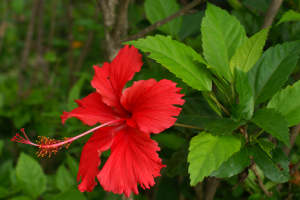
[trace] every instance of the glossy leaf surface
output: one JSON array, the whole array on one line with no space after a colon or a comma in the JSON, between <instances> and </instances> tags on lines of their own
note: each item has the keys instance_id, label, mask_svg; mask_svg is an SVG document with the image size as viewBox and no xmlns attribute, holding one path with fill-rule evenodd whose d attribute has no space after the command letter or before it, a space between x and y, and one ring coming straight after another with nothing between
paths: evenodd
<instances>
[{"instance_id":1,"label":"glossy leaf surface","mask_svg":"<svg viewBox=\"0 0 300 200\"><path fill-rule=\"evenodd\" d=\"M190 174L191 184L193 186L204 179L205 176L209 176L213 170L217 170L224 160L225 162L231 155L239 150L241 145L241 141L231 135L214 136L207 132L203 132L191 139L188 158L188 162L190 163L189 170L188 170Z\"/></svg>"},{"instance_id":2,"label":"glossy leaf surface","mask_svg":"<svg viewBox=\"0 0 300 200\"><path fill-rule=\"evenodd\" d=\"M300 41L296 41L294 42L287 42L283 44L279 44L274 47L269 48L260 58L249 72L247 73L250 85L252 89L255 104L261 103L267 100L280 90L284 83L292 72L294 68L299 57L300 49Z\"/></svg>"},{"instance_id":3,"label":"glossy leaf surface","mask_svg":"<svg viewBox=\"0 0 300 200\"><path fill-rule=\"evenodd\" d=\"M211 91L212 86L212 82L210 78L210 73L206 66L202 64L197 61L193 61L194 59L201 60L202 58L198 53L191 48L182 43L177 42L170 37L160 36L162 35L156 35L155 37L149 36L145 39L141 39L134 41L126 42L126 44L134 45L136 48L140 49L144 52L150 52L149 57L155 60L162 65L168 69L178 77L180 78L186 83L195 89L202 91Z\"/></svg>"},{"instance_id":4,"label":"glossy leaf surface","mask_svg":"<svg viewBox=\"0 0 300 200\"><path fill-rule=\"evenodd\" d=\"M285 143L288 147L290 146L289 137L289 131L288 124L285 117L280 113L274 109L270 108L264 108L255 112L253 116L250 120L264 130Z\"/></svg>"}]
</instances>

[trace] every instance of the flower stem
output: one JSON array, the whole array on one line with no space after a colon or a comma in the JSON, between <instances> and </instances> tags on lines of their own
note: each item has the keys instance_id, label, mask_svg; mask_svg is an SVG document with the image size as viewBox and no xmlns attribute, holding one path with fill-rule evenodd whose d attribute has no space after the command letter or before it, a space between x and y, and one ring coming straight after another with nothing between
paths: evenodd
<instances>
[{"instance_id":1,"label":"flower stem","mask_svg":"<svg viewBox=\"0 0 300 200\"><path fill-rule=\"evenodd\" d=\"M196 127L182 124L176 123L173 125L177 126L190 128L202 130L206 130L204 128Z\"/></svg>"},{"instance_id":2,"label":"flower stem","mask_svg":"<svg viewBox=\"0 0 300 200\"><path fill-rule=\"evenodd\" d=\"M223 109L223 111L229 115L231 114L219 103L219 102L214 96L214 94L213 96L211 92L210 94L209 94L214 101Z\"/></svg>"}]
</instances>

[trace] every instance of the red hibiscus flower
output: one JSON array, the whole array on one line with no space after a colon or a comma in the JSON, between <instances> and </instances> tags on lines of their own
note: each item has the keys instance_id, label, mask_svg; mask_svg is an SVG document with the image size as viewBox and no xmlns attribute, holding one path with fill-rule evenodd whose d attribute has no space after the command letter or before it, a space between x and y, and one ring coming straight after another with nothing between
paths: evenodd
<instances>
[{"instance_id":1,"label":"red hibiscus flower","mask_svg":"<svg viewBox=\"0 0 300 200\"><path fill-rule=\"evenodd\" d=\"M31 143L28 138L24 139L18 135L11 140L41 147L38 155L50 154L69 144L76 139L91 132L95 131L83 148L81 155L77 182L81 177L81 182L78 187L81 192L86 191L92 191L96 184L95 177L97 177L100 183L106 191L111 191L119 194L123 193L128 197L132 191L138 195L137 182L144 189L154 185L154 177L160 176L160 169L165 166L161 162L156 151L160 150L156 142L150 139L150 133L159 133L173 125L177 119L171 116L178 116L181 109L172 105L181 105L185 102L181 98L184 94L179 94L180 88L175 88L176 84L168 80L162 80L158 82L154 79L144 80L134 82L132 86L123 91L126 82L132 79L135 73L140 71L142 64L141 55L135 47L126 45L118 54L112 63L104 63L103 67L94 66L95 74L91 84L97 91L80 100L76 100L79 107L69 112L63 112L61 118L63 124L69 117L75 117L81 120L85 124L92 126L98 123L103 124L73 138L66 138L62 141L58 141L42 137L38 144ZM98 168L101 162L100 157L102 152L111 149L111 154L107 161L101 170Z\"/></svg>"}]
</instances>

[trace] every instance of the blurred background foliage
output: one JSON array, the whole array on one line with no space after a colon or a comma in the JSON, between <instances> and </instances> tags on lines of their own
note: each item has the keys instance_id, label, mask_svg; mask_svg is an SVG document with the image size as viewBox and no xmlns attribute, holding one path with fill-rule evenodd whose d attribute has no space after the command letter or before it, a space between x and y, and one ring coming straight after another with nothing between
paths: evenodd
<instances>
[{"instance_id":1,"label":"blurred background foliage","mask_svg":"<svg viewBox=\"0 0 300 200\"><path fill-rule=\"evenodd\" d=\"M36 147L10 142L11 138L18 132L20 128L24 128L29 138L33 140L39 135L59 139L65 137L72 137L90 129L75 118L69 119L63 126L59 116L65 111L69 111L77 106L73 99L81 99L95 90L89 85L94 73L93 66L109 60L105 43L105 30L101 13L97 1L61 0L0 0L0 199L27 200L31 199L56 200L70 200L99 199L116 200L125 198L121 195L105 192L101 186L97 185L92 193L82 193L77 190L77 184L76 180L81 151L89 136L73 142L68 149L61 150L56 154L50 157L36 157ZM130 0L127 16L128 26L124 37L135 34L158 20L164 19L192 1L188 0L169 1L159 0ZM188 173L183 173L179 176L169 177L165 168L161 170L162 176L155 179L156 184L149 190L139 189L140 194L129 197L139 200L168 200L201 199L202 187L206 182L200 183L195 187L190 187ZM185 14L147 34L150 35L161 34L167 35L194 48L198 53L202 53L202 47L200 28L206 5L202 3ZM237 18L245 28L248 38L259 31L265 15L271 0L211 0L210 2L226 10ZM265 48L281 43L300 39L300 22L285 22L279 25L275 26L285 12L291 9L299 12L300 6L300 0L284 0L271 29ZM215 199L246 199L252 194L253 200L261 197L262 192L255 181L255 175L250 173L245 183L238 185L236 189L231 190L238 180L237 176L222 179L215 195ZM126 86L130 86L134 81L152 78L157 80L168 79L178 83L186 97L198 97L202 95L188 86L166 69L147 57L147 54L143 54L143 67ZM194 135L180 128L170 128L164 132L153 136L161 148L159 154L165 164L182 144L183 155L185 143ZM274 195L268 199L280 199L292 190L295 198L300 198L299 180L292 184L287 182L279 194L274 185L267 185ZM300 145L300 138L297 138L296 143L290 154L291 162L295 163L299 161ZM287 84L291 84L300 78L300 67L298 63ZM101 167L111 153L105 152L102 157ZM159 4L163 5L153 11L153 7Z\"/></svg>"}]
</instances>

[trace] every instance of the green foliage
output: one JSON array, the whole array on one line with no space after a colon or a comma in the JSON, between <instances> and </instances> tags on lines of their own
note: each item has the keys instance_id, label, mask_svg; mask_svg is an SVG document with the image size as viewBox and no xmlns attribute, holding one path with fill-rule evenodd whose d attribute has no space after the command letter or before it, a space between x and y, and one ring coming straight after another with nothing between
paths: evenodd
<instances>
[{"instance_id":1,"label":"green foliage","mask_svg":"<svg viewBox=\"0 0 300 200\"><path fill-rule=\"evenodd\" d=\"M274 47L269 48L266 52L264 52L260 58L249 72L247 73L250 85L252 89L255 104L262 103L270 98L281 88L288 77L292 72L294 68L299 57L300 49L300 41L296 41L294 42L288 42L281 45L279 44Z\"/></svg>"},{"instance_id":2,"label":"green foliage","mask_svg":"<svg viewBox=\"0 0 300 200\"><path fill-rule=\"evenodd\" d=\"M8 197L10 193L9 192L6 188L0 186L0 199L5 198L7 198Z\"/></svg>"},{"instance_id":3,"label":"green foliage","mask_svg":"<svg viewBox=\"0 0 300 200\"><path fill-rule=\"evenodd\" d=\"M62 192L65 192L69 190L75 183L74 177L73 177L63 164L61 165L60 165L57 171L55 179L57 188Z\"/></svg>"},{"instance_id":4,"label":"green foliage","mask_svg":"<svg viewBox=\"0 0 300 200\"><path fill-rule=\"evenodd\" d=\"M80 92L82 87L85 80L85 76L81 77L79 81L75 84L74 85L71 89L69 93L68 100L68 109L71 110L77 107L78 106L76 102L75 103L74 99L78 100L80 96Z\"/></svg>"},{"instance_id":5,"label":"green foliage","mask_svg":"<svg viewBox=\"0 0 300 200\"><path fill-rule=\"evenodd\" d=\"M34 199L38 197L45 191L46 187L46 177L41 167L36 160L35 160L26 154L22 152L18 160L18 162L16 168L16 173L18 180L20 183L23 193L29 196Z\"/></svg>"},{"instance_id":6,"label":"green foliage","mask_svg":"<svg viewBox=\"0 0 300 200\"><path fill-rule=\"evenodd\" d=\"M4 141L2 140L0 140L0 156L1 158L2 151L4 147Z\"/></svg>"},{"instance_id":7,"label":"green foliage","mask_svg":"<svg viewBox=\"0 0 300 200\"><path fill-rule=\"evenodd\" d=\"M77 160L71 156L69 155L67 155L67 165L70 170L70 171L72 175L72 176L77 177L78 172L79 168L79 164Z\"/></svg>"},{"instance_id":8,"label":"green foliage","mask_svg":"<svg viewBox=\"0 0 300 200\"><path fill-rule=\"evenodd\" d=\"M241 120L242 118L249 119L250 119L253 113L254 108L254 104L252 91L246 74L237 68L236 67L236 71L237 81L236 88L239 95L239 104L238 104L234 113L232 113L232 117L237 121Z\"/></svg>"},{"instance_id":9,"label":"green foliage","mask_svg":"<svg viewBox=\"0 0 300 200\"><path fill-rule=\"evenodd\" d=\"M257 141L263 151L264 150L271 158L270 151L275 148L275 145L266 138L260 138L258 139L257 140Z\"/></svg>"},{"instance_id":10,"label":"green foliage","mask_svg":"<svg viewBox=\"0 0 300 200\"><path fill-rule=\"evenodd\" d=\"M172 177L179 174L179 175L183 176L187 175L189 163L187 162L187 158L189 151L188 152L189 146L189 142L186 142L180 146L176 152L172 154L171 158L168 160L166 170L167 174Z\"/></svg>"},{"instance_id":11,"label":"green foliage","mask_svg":"<svg viewBox=\"0 0 300 200\"><path fill-rule=\"evenodd\" d=\"M215 195L215 199L287 199L288 192L295 194L293 198L298 199L300 190L298 186L284 184L280 193L275 189L277 184L288 181L288 159L281 150L283 143L278 141L277 147L265 138L258 138L261 134L265 137L268 132L289 146L289 127L300 123L299 85L300 67L298 59L300 50L300 21L288 23L281 22L298 20L299 13L292 11L300 8L299 0L286 1L280 8L274 20L279 25L259 31L271 0L227 0L227 4L218 4L220 7L204 2L195 7L197 11L191 10L151 32L142 36L146 38L128 42L143 51L142 57L143 67L124 88L130 87L134 81L152 78L156 80L167 79L173 81L185 96L185 102L174 126L159 134L150 134L161 150L157 152L167 168L160 171L161 175L151 189L133 197L137 200L161 200L198 199L197 194L190 184L194 185L201 180L205 191L211 184L203 178L210 176L222 178ZM78 171L81 151L89 136L73 142L68 149L64 149L50 158L41 158L34 160L36 148L10 142L13 135L20 128L25 128L29 138L34 141L37 135L43 135L55 139L73 137L91 128L74 119L69 119L63 127L59 115L65 110L69 111L78 106L73 100L82 98L94 91L89 83L93 77L93 65L101 65L112 57L113 44L119 45L117 41L124 41L152 24L169 16L185 6L183 1L163 0L129 1L127 19L121 32L126 34L108 42L107 31L112 33L116 30L112 23L103 24L105 10L99 15L97 2L87 1L74 1L66 2L54 0L36 4L36 1L8 0L0 2L1 21L0 26L0 157L0 199L20 200L39 199L49 200L72 199L78 200L93 199L122 200L122 195L107 192L98 184L91 193L78 191L76 179ZM273 192L273 197L266 197L258 183L255 174L249 169L253 157L256 164L256 168L266 189ZM299 137L291 148L291 163L299 162ZM35 20L29 49L27 43L31 17ZM110 156L111 150L102 153L100 170ZM248 170L249 173L244 183L238 185L237 189L231 190ZM28 62L21 63L25 49L28 53ZM66 12L66 7L73 6L73 12ZM113 10L119 12L118 4ZM36 5L38 12L32 13ZM126 167L126 163L121 163L121 167ZM206 131L195 136L202 130ZM182 177L167 177L179 175Z\"/></svg>"},{"instance_id":12,"label":"green foliage","mask_svg":"<svg viewBox=\"0 0 300 200\"><path fill-rule=\"evenodd\" d=\"M192 187L198 183L198 182L202 181L204 177L210 175L213 170L217 170L219 168L223 161L225 161L235 152L239 151L241 145L241 141L231 135L214 136L207 132L203 132L191 139L188 158L188 162L190 163L189 170L191 182Z\"/></svg>"},{"instance_id":13,"label":"green foliage","mask_svg":"<svg viewBox=\"0 0 300 200\"><path fill-rule=\"evenodd\" d=\"M241 172L248 166L250 165L251 160L249 157L252 153L251 149L249 147L243 146L240 150L229 157L228 160L224 161L217 170L213 171L210 175L210 176L214 176L220 178L230 177L240 173Z\"/></svg>"},{"instance_id":14,"label":"green foliage","mask_svg":"<svg viewBox=\"0 0 300 200\"><path fill-rule=\"evenodd\" d=\"M246 40L244 44L237 48L237 49L233 57L231 58L230 63L231 73L233 74L235 73L234 69L237 68L246 73L250 70L257 61L261 55L262 53L263 48L268 35L269 28L265 29L264 29L257 33L253 36Z\"/></svg>"},{"instance_id":15,"label":"green foliage","mask_svg":"<svg viewBox=\"0 0 300 200\"><path fill-rule=\"evenodd\" d=\"M215 120L219 118L217 114L212 110L204 98L200 98L196 97L198 98L185 98L185 102L183 106L182 105L182 110L180 114L177 118L177 119L176 123L195 127L203 129L207 123ZM175 126L175 128L181 131L188 131L196 133L200 131L197 129L193 129L180 126Z\"/></svg>"},{"instance_id":16,"label":"green foliage","mask_svg":"<svg viewBox=\"0 0 300 200\"><path fill-rule=\"evenodd\" d=\"M216 102L214 99L217 99L214 93L210 92L203 91L202 94L204 98L205 98L209 105L220 117L222 116L222 112L220 107Z\"/></svg>"},{"instance_id":17,"label":"green foliage","mask_svg":"<svg viewBox=\"0 0 300 200\"><path fill-rule=\"evenodd\" d=\"M290 10L285 13L284 14L278 23L276 24L277 26L283 22L294 21L300 21L300 13L297 12L292 10Z\"/></svg>"},{"instance_id":18,"label":"green foliage","mask_svg":"<svg viewBox=\"0 0 300 200\"><path fill-rule=\"evenodd\" d=\"M84 196L84 194L80 192L77 188L73 188L69 190L61 193L53 197L51 200L84 200L88 199Z\"/></svg>"},{"instance_id":19,"label":"green foliage","mask_svg":"<svg viewBox=\"0 0 300 200\"><path fill-rule=\"evenodd\" d=\"M250 120L257 125L267 132L269 133L281 141L283 141L289 148L290 146L289 137L289 133L288 124L285 117L280 113L274 109L269 108L265 108L257 111L256 111Z\"/></svg>"},{"instance_id":20,"label":"green foliage","mask_svg":"<svg viewBox=\"0 0 300 200\"><path fill-rule=\"evenodd\" d=\"M248 176L245 181L245 189L246 187L248 191L252 189L255 192L253 193L258 193L258 194L262 193L261 190L260 186L258 185L256 176L255 175L252 170L248 170ZM264 174L258 166L256 164L256 169L260 177L262 182L264 182L265 177Z\"/></svg>"},{"instance_id":21,"label":"green foliage","mask_svg":"<svg viewBox=\"0 0 300 200\"><path fill-rule=\"evenodd\" d=\"M203 43L204 56L210 67L223 76L230 82L233 82L233 79L230 68L230 60L236 52L237 47L241 46L245 42L247 38L244 29L240 24L238 20L233 16L229 15L229 13L209 3L201 25L201 30L203 37L202 39Z\"/></svg>"},{"instance_id":22,"label":"green foliage","mask_svg":"<svg viewBox=\"0 0 300 200\"><path fill-rule=\"evenodd\" d=\"M286 121L290 124L288 125L291 126L298 124L300 121L300 81L299 81L292 86L288 86L284 89L278 92L277 94L273 96L269 102L267 107L270 108L274 108L281 113L286 117Z\"/></svg>"},{"instance_id":23,"label":"green foliage","mask_svg":"<svg viewBox=\"0 0 300 200\"><path fill-rule=\"evenodd\" d=\"M134 41L126 42L125 44L135 45L134 46L140 49L144 52L150 52L149 57L155 60L167 68L178 77L182 79L186 83L192 87L198 90L211 91L212 83L210 78L210 74L206 66L193 60L195 58L202 59L200 55L195 52L192 48L185 45L176 41L172 40L172 38L159 35L157 35L154 37L149 36L144 39L139 39L138 41Z\"/></svg>"},{"instance_id":24,"label":"green foliage","mask_svg":"<svg viewBox=\"0 0 300 200\"><path fill-rule=\"evenodd\" d=\"M159 134L156 134L150 137L154 140L171 149L177 150L185 141L185 139L176 135L177 134L171 133L163 133Z\"/></svg>"},{"instance_id":25,"label":"green foliage","mask_svg":"<svg viewBox=\"0 0 300 200\"><path fill-rule=\"evenodd\" d=\"M261 147L255 146L252 148L253 152L253 158L255 162L263 172L265 175L267 177L274 182L278 182L280 183L287 182L289 179L289 163L288 158L280 148L277 148L271 152L272 159L260 148ZM281 167L278 167L277 163L279 163Z\"/></svg>"},{"instance_id":26,"label":"green foliage","mask_svg":"<svg viewBox=\"0 0 300 200\"><path fill-rule=\"evenodd\" d=\"M146 0L145 3L145 9L146 15L149 21L153 24L158 21L166 18L173 14L179 10L179 6L175 0ZM158 28L161 31L172 36L175 36L179 31L181 27L182 23L182 17L177 17L177 18L173 20Z\"/></svg>"},{"instance_id":27,"label":"green foliage","mask_svg":"<svg viewBox=\"0 0 300 200\"><path fill-rule=\"evenodd\" d=\"M239 126L244 124L245 122L246 121L235 122L232 120L228 118L224 118L220 119L207 123L206 127L205 125L205 130L215 136L218 135L222 135L229 134L238 128Z\"/></svg>"}]
</instances>

